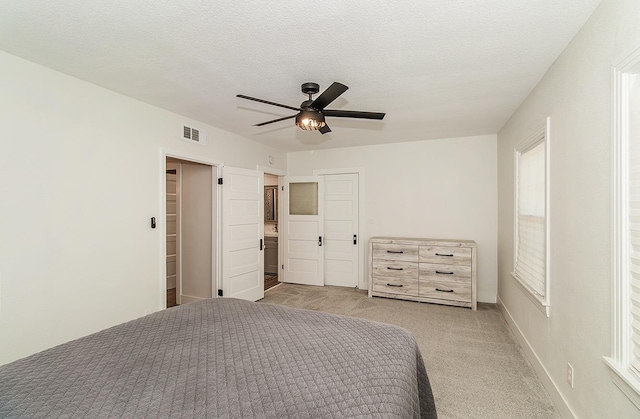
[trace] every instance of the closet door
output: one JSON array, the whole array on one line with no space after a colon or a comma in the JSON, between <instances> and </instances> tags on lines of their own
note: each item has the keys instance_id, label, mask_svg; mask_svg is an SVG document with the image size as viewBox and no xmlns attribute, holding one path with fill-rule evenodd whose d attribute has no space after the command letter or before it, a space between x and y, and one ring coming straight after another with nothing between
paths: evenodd
<instances>
[{"instance_id":1,"label":"closet door","mask_svg":"<svg viewBox=\"0 0 640 419\"><path fill-rule=\"evenodd\" d=\"M244 299L254 301L264 298L264 286L263 239L264 235L263 206L263 173L258 171L231 167L223 167L223 213L222 217L223 233L223 279L222 284L223 296Z\"/></svg>"},{"instance_id":2,"label":"closet door","mask_svg":"<svg viewBox=\"0 0 640 419\"><path fill-rule=\"evenodd\" d=\"M325 200L324 227L326 239L325 244L325 284L334 286L357 287L359 267L358 250L359 237L358 232L359 223L358 208L359 191L358 186L358 174L338 174L336 175L324 175L325 185Z\"/></svg>"},{"instance_id":3,"label":"closet door","mask_svg":"<svg viewBox=\"0 0 640 419\"><path fill-rule=\"evenodd\" d=\"M280 224L284 242L284 282L302 284L324 286L324 181L322 176L284 176L284 185L283 215Z\"/></svg>"}]
</instances>

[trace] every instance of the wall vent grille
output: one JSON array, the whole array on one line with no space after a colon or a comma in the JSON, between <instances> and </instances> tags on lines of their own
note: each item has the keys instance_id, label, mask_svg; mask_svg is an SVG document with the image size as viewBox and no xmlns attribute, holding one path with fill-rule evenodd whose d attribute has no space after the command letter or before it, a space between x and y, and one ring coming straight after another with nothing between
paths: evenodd
<instances>
[{"instance_id":1,"label":"wall vent grille","mask_svg":"<svg viewBox=\"0 0 640 419\"><path fill-rule=\"evenodd\" d=\"M186 126L183 126L183 138L189 140L200 143L201 144L206 144L206 137L205 133L200 131L200 130L190 127Z\"/></svg>"}]
</instances>

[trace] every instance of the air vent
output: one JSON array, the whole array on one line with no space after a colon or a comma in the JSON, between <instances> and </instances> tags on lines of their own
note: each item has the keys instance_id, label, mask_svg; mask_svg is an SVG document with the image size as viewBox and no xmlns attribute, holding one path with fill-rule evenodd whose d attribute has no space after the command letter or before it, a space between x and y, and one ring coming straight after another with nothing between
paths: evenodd
<instances>
[{"instance_id":1,"label":"air vent","mask_svg":"<svg viewBox=\"0 0 640 419\"><path fill-rule=\"evenodd\" d=\"M190 127L186 126L183 126L183 138L189 140L202 144L206 144L206 137L205 133L195 128Z\"/></svg>"}]
</instances>

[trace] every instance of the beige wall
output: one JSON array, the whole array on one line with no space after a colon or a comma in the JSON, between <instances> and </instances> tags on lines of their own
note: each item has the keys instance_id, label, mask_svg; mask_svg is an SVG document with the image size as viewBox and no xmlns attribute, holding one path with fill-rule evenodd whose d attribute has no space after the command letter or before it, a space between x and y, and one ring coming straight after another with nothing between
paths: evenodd
<instances>
[{"instance_id":1,"label":"beige wall","mask_svg":"<svg viewBox=\"0 0 640 419\"><path fill-rule=\"evenodd\" d=\"M160 217L165 198L162 194L163 178L161 148L192 156L223 161L225 165L255 169L256 165L269 166L268 155L274 155L277 169L284 170L285 156L282 152L146 104L4 53L0 52L0 172L3 180L0 184L0 364L4 363L160 309L166 281L161 271L165 258L162 251L165 227L159 222L156 230L150 229L150 217ZM204 146L180 139L184 123L208 132L209 144Z\"/></svg>"},{"instance_id":2,"label":"beige wall","mask_svg":"<svg viewBox=\"0 0 640 419\"><path fill-rule=\"evenodd\" d=\"M495 302L497 281L496 267L497 261L497 220L496 135L422 141L395 144L288 153L288 172L292 175L311 175L314 169L363 168L365 195L364 212L366 231L360 231L361 243L366 243L370 236L394 236L463 239L475 240L478 245L478 297L480 301ZM363 265L360 272L368 274Z\"/></svg>"},{"instance_id":3,"label":"beige wall","mask_svg":"<svg viewBox=\"0 0 640 419\"><path fill-rule=\"evenodd\" d=\"M611 67L618 59L640 47L640 0L605 0L513 116L498 134L499 248L499 297L571 409L580 418L638 418L640 412L613 384L602 358L611 352L611 80ZM513 268L513 149L535 125L543 121L546 116L551 116L550 266L551 302L551 317L547 318L541 314L516 286L509 273ZM567 362L573 364L575 388L571 389L566 380Z\"/></svg>"},{"instance_id":4,"label":"beige wall","mask_svg":"<svg viewBox=\"0 0 640 419\"><path fill-rule=\"evenodd\" d=\"M212 287L212 274L215 270L213 255L215 254L212 242L215 232L215 227L212 223L215 215L215 208L212 202L213 195L212 172L214 168L204 165L181 162L181 196L180 219L181 225L180 238L181 294L181 303L186 303L200 299L213 298Z\"/></svg>"},{"instance_id":5,"label":"beige wall","mask_svg":"<svg viewBox=\"0 0 640 419\"><path fill-rule=\"evenodd\" d=\"M264 186L277 186L278 184L278 176L273 175L269 174L264 174Z\"/></svg>"}]
</instances>

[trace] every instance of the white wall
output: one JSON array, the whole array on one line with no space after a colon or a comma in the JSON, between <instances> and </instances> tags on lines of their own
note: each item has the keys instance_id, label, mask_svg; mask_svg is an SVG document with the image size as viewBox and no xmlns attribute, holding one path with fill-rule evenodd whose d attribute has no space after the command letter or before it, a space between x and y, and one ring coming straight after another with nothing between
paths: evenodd
<instances>
[{"instance_id":1,"label":"white wall","mask_svg":"<svg viewBox=\"0 0 640 419\"><path fill-rule=\"evenodd\" d=\"M640 0L605 0L499 133L498 139L499 215L499 297L573 412L580 418L638 418L640 413L613 384L601 356L610 356L611 346L611 111L611 65L640 46ZM551 317L547 319L532 304L515 284L509 273L513 266L513 148L535 124L541 123L547 115L551 117L551 194L550 199L551 293ZM568 361L573 365L575 388L571 389L565 380Z\"/></svg>"},{"instance_id":2,"label":"white wall","mask_svg":"<svg viewBox=\"0 0 640 419\"><path fill-rule=\"evenodd\" d=\"M290 175L311 175L314 169L365 168L365 218L367 231L360 233L361 243L366 243L371 236L394 236L463 239L476 240L478 247L478 297L480 301L495 302L497 286L497 222L496 135L437 140L292 153L288 153L288 171ZM367 274L363 266L362 273Z\"/></svg>"},{"instance_id":3,"label":"white wall","mask_svg":"<svg viewBox=\"0 0 640 419\"><path fill-rule=\"evenodd\" d=\"M256 165L269 166L268 155L274 155L277 169L285 169L285 155L279 151L98 87L10 55L0 52L0 223L0 364L137 317L160 308L165 285L161 270L165 256L161 250L164 237L163 222L155 230L150 228L150 217L159 215L164 204L161 147L191 156L220 160L229 165L256 169ZM180 139L183 123L207 131L210 139L206 147Z\"/></svg>"}]
</instances>

